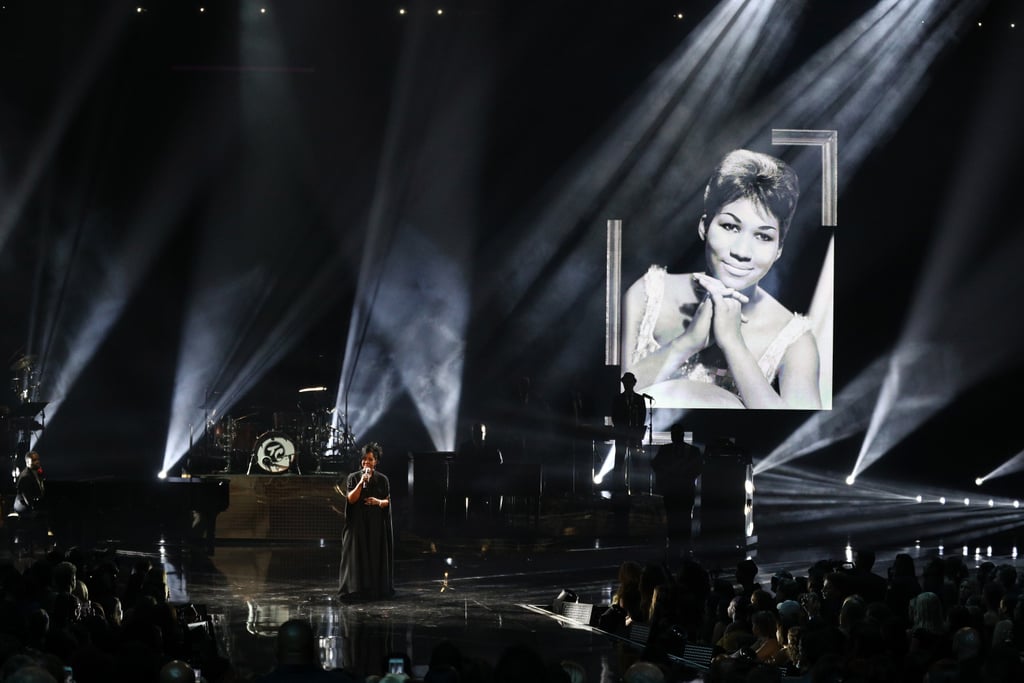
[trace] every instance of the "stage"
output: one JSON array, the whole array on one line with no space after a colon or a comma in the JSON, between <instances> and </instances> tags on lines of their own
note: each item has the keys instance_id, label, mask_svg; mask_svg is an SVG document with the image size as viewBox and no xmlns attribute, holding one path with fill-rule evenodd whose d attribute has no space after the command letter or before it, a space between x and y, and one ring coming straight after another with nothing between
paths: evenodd
<instances>
[{"instance_id":1,"label":"stage","mask_svg":"<svg viewBox=\"0 0 1024 683\"><path fill-rule=\"evenodd\" d=\"M208 617L220 651L244 679L268 671L274 664L274 638L278 625L291 618L309 619L320 638L320 654L326 667L344 668L360 676L381 672L383 659L394 652L407 654L417 674L422 675L435 645L445 639L456 643L465 655L493 665L507 646L525 642L551 660L573 659L586 666L590 681L613 681L640 651L622 640L544 612L564 588L597 611L610 602L621 562L662 563L677 572L682 554L666 548L660 497L648 494L547 495L537 500L537 513L421 518L408 494L395 496L396 597L377 603L342 604L336 597L342 516L332 504L333 476L245 476L157 482L52 482L51 496L65 496L67 510L77 509L73 524L54 518L57 544L117 550L122 572L128 573L135 559L147 557L167 570L172 603L196 605ZM752 555L759 568L759 582L768 586L774 573L785 569L800 577L818 560L845 561L861 546L877 551L876 573L884 576L897 553L910 553L920 569L933 556L959 554L971 569L986 561L1018 565L1016 531L958 525L958 534L932 538L916 533L925 526L941 531L934 516L940 504L901 508L898 516L878 501L871 509L889 517L892 525L870 525L866 512L844 500L807 502L818 506L814 520L793 521L787 508L777 503L778 494L764 494L756 546L728 548L697 535L692 556L715 576L732 580L737 561ZM230 494L227 507L219 512L213 542L197 533L195 503L209 511L226 486ZM837 523L820 523L834 517L860 521L863 530L850 535ZM34 558L15 550L14 560L23 567ZM986 507L974 513L989 518L1002 513Z\"/></svg>"},{"instance_id":2,"label":"stage","mask_svg":"<svg viewBox=\"0 0 1024 683\"><path fill-rule=\"evenodd\" d=\"M609 602L620 563L630 559L643 563L667 561L671 568L679 569L678 558L667 557L658 539L615 540L593 539L514 541L497 538L454 538L437 542L401 535L396 560L396 596L390 601L344 605L335 598L339 544L220 542L212 556L193 548L158 543L118 549L123 571L128 571L133 561L145 555L168 571L172 603L194 603L207 613L220 649L244 681L273 667L275 628L289 618L309 619L320 638L320 655L326 667L343 667L360 676L380 672L384 658L393 653L407 653L417 675L422 677L434 646L445 639L454 642L466 656L493 666L506 646L522 643L532 646L548 660L576 660L585 666L590 681L613 681L640 651L615 638L543 612L563 589L573 590L581 601L601 609ZM785 569L800 576L819 559L843 560L845 550L843 538L826 547L802 547L794 537L791 547L761 550L759 581L768 586L773 573ZM875 572L884 575L897 551L911 554L921 569L926 559L938 554L938 547L911 545L880 550ZM1017 558L1008 554L964 558L973 570L982 560L1021 566ZM719 567L722 578L732 577L733 567Z\"/></svg>"}]
</instances>

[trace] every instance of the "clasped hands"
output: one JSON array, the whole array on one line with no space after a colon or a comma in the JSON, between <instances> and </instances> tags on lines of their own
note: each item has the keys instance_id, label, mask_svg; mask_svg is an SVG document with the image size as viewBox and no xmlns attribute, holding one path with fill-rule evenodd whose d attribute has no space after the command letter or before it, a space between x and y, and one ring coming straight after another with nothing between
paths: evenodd
<instances>
[{"instance_id":1,"label":"clasped hands","mask_svg":"<svg viewBox=\"0 0 1024 683\"><path fill-rule=\"evenodd\" d=\"M726 286L720 280L702 273L694 273L691 278L707 293L698 306L690 323L681 337L689 337L699 350L708 347L711 343L712 335L719 344L742 340L739 326L747 321L741 310L742 305L749 302L749 297L737 290Z\"/></svg>"}]
</instances>

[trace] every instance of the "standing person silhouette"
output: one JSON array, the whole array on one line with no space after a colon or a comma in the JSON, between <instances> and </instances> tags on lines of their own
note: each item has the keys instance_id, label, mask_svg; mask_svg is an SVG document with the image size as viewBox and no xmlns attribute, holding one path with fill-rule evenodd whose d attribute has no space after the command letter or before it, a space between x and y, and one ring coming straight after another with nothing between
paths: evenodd
<instances>
[{"instance_id":1,"label":"standing person silhouette","mask_svg":"<svg viewBox=\"0 0 1024 683\"><path fill-rule=\"evenodd\" d=\"M500 512L503 501L502 496L497 493L497 481L502 477L492 468L502 465L504 461L501 451L487 437L487 426L481 422L474 422L471 429L471 439L460 444L456 453L453 485L458 496L452 501L457 505L464 505L466 519L475 516L491 518ZM464 475L460 476L460 472L470 474L468 479Z\"/></svg>"},{"instance_id":2,"label":"standing person silhouette","mask_svg":"<svg viewBox=\"0 0 1024 683\"><path fill-rule=\"evenodd\" d=\"M25 454L25 466L19 474L16 483L16 494L13 507L18 516L18 525L21 531L19 535L30 551L36 547L45 547L47 543L48 524L45 513L45 484L39 452L32 451Z\"/></svg>"},{"instance_id":3,"label":"standing person silhouette","mask_svg":"<svg viewBox=\"0 0 1024 683\"><path fill-rule=\"evenodd\" d=\"M655 476L655 492L662 496L666 517L666 527L667 547L680 550L685 553L690 550L692 512L695 500L695 481L702 471L702 454L700 449L685 440L685 429L682 422L677 422L670 427L671 442L660 446L651 463Z\"/></svg>"},{"instance_id":4,"label":"standing person silhouette","mask_svg":"<svg viewBox=\"0 0 1024 683\"><path fill-rule=\"evenodd\" d=\"M646 431L645 421L646 409L644 396L633 391L637 381L633 373L627 372L622 375L621 381L624 390L615 397L612 414L612 420L616 436L615 443L615 462L612 474L614 487L629 490L629 468L632 461L641 450L643 437Z\"/></svg>"}]
</instances>

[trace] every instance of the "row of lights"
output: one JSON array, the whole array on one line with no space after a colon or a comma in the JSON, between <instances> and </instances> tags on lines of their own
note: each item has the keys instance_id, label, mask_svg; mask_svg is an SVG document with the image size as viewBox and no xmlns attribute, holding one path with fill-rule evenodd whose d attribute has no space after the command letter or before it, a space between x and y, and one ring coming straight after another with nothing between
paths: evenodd
<instances>
[{"instance_id":1,"label":"row of lights","mask_svg":"<svg viewBox=\"0 0 1024 683\"><path fill-rule=\"evenodd\" d=\"M981 559L982 556L991 557L993 556L993 547L990 545L983 550L980 546L974 549L974 555L975 559ZM965 545L966 546L962 546L961 553L963 557L969 557L971 553L969 547ZM1018 556L1018 550L1017 546L1013 546L1011 552L1011 557L1015 560ZM938 545L938 556L943 556L945 551L944 545Z\"/></svg>"},{"instance_id":2,"label":"row of lights","mask_svg":"<svg viewBox=\"0 0 1024 683\"><path fill-rule=\"evenodd\" d=\"M136 14L140 14L150 11L145 6L136 6ZM401 16L404 16L410 13L408 11L405 7L397 9L397 13ZM440 16L444 15L445 11L444 8L438 7L435 11L436 15ZM198 9L199 14L205 13L206 8L201 5ZM264 7L260 7L259 14L266 14L268 10ZM682 18L682 13L674 16L680 19Z\"/></svg>"},{"instance_id":3,"label":"row of lights","mask_svg":"<svg viewBox=\"0 0 1024 683\"><path fill-rule=\"evenodd\" d=\"M989 544L984 550L979 546L974 548L974 558L979 561L983 555L989 557L993 557L993 547ZM966 557L970 557L970 550L969 546L963 545L961 551L962 556ZM1015 561L1018 556L1018 548L1016 545L1011 547L1011 556ZM940 543L937 547L938 556L944 556L945 552L945 546ZM915 549L921 551L921 540L915 541ZM847 546L848 556L850 551L850 545Z\"/></svg>"},{"instance_id":4,"label":"row of lights","mask_svg":"<svg viewBox=\"0 0 1024 683\"><path fill-rule=\"evenodd\" d=\"M685 16L683 12L672 13L672 18L680 21L684 19ZM402 7L397 10L398 15L405 16L409 14L409 12L406 8ZM136 6L136 13L141 14L147 12L148 8L141 6ZM445 12L444 8L438 7L435 11L436 16L443 16ZM201 5L198 9L198 13L205 13L206 8ZM261 7L259 11L262 14L266 14L267 10L265 7Z\"/></svg>"},{"instance_id":5,"label":"row of lights","mask_svg":"<svg viewBox=\"0 0 1024 683\"><path fill-rule=\"evenodd\" d=\"M1005 504L1016 509L1020 508L1020 500L1014 500ZM944 506L947 502L947 499L944 495L939 497L933 501L938 503ZM995 507L997 503L992 499L987 499L987 506L991 508ZM917 495L915 499L917 503L923 503L925 498L921 495ZM963 498L963 506L969 506L971 503L971 498Z\"/></svg>"}]
</instances>

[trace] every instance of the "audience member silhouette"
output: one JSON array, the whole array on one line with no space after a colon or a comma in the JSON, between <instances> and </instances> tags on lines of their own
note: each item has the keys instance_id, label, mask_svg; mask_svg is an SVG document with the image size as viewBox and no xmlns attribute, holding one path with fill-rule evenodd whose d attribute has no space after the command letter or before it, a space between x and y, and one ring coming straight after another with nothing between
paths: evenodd
<instances>
[{"instance_id":1,"label":"audience member silhouette","mask_svg":"<svg viewBox=\"0 0 1024 683\"><path fill-rule=\"evenodd\" d=\"M309 622L302 619L292 619L282 623L277 632L276 649L277 665L273 670L257 680L263 683L314 683L318 681L334 681L338 679L323 669L320 662L313 630Z\"/></svg>"}]
</instances>

